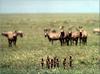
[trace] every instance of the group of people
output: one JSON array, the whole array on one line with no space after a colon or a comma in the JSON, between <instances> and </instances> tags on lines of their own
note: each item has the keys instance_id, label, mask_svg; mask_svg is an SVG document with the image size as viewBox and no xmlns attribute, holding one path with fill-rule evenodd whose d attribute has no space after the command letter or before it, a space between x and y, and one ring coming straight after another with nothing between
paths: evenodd
<instances>
[{"instance_id":1,"label":"group of people","mask_svg":"<svg viewBox=\"0 0 100 74\"><path fill-rule=\"evenodd\" d=\"M46 66L46 68L50 69L55 68L59 68L60 66L60 59L59 61L58 57L50 58L48 55L46 60L45 61L42 57L41 61L41 65L42 69ZM72 63L73 61L72 56L69 56L69 57L68 61L67 58L64 58L62 64L64 69L68 68L66 67L71 67L72 69Z\"/></svg>"}]
</instances>

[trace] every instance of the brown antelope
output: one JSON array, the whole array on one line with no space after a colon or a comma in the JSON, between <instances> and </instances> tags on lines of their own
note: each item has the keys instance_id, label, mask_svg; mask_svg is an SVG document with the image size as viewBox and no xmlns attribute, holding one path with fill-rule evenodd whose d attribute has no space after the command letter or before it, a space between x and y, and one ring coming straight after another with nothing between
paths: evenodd
<instances>
[{"instance_id":1,"label":"brown antelope","mask_svg":"<svg viewBox=\"0 0 100 74\"><path fill-rule=\"evenodd\" d=\"M87 37L88 35L86 31L84 29L82 32L82 40L83 44L87 44Z\"/></svg>"},{"instance_id":2,"label":"brown antelope","mask_svg":"<svg viewBox=\"0 0 100 74\"><path fill-rule=\"evenodd\" d=\"M60 38L62 43L64 44L66 40L67 45L69 45L70 37L70 32L65 32L64 30L64 26L60 26Z\"/></svg>"},{"instance_id":3,"label":"brown antelope","mask_svg":"<svg viewBox=\"0 0 100 74\"><path fill-rule=\"evenodd\" d=\"M81 27L79 27L78 32L79 30L80 35L79 33L80 45L83 44L87 44L87 35L88 37L87 31L86 31Z\"/></svg>"},{"instance_id":4,"label":"brown antelope","mask_svg":"<svg viewBox=\"0 0 100 74\"><path fill-rule=\"evenodd\" d=\"M61 47L63 43L64 44L66 40L68 46L69 44L70 34L71 33L62 31L60 32L56 32L55 30L51 31L50 29L44 29L44 33L45 37L48 37L48 40L52 42L53 45L53 41L59 40L61 44Z\"/></svg>"},{"instance_id":5,"label":"brown antelope","mask_svg":"<svg viewBox=\"0 0 100 74\"><path fill-rule=\"evenodd\" d=\"M75 31L77 32L72 32L71 35L71 39L73 45L75 41L75 45L77 45L78 44L79 32Z\"/></svg>"},{"instance_id":6,"label":"brown antelope","mask_svg":"<svg viewBox=\"0 0 100 74\"><path fill-rule=\"evenodd\" d=\"M100 28L95 28L94 30L93 28L93 33L95 33L100 34Z\"/></svg>"},{"instance_id":7,"label":"brown antelope","mask_svg":"<svg viewBox=\"0 0 100 74\"><path fill-rule=\"evenodd\" d=\"M70 45L72 45L75 41L77 46L77 32L75 31L76 32L72 32L72 30L74 27L75 26L70 26L68 29L67 35L67 39L66 37L68 46L70 42Z\"/></svg>"},{"instance_id":8,"label":"brown antelope","mask_svg":"<svg viewBox=\"0 0 100 74\"><path fill-rule=\"evenodd\" d=\"M12 32L13 31L9 31L7 32L3 32L2 35L8 38L8 41L9 47L12 47L12 42L16 47L17 37L18 36L23 37L23 32L22 31L18 31Z\"/></svg>"},{"instance_id":9,"label":"brown antelope","mask_svg":"<svg viewBox=\"0 0 100 74\"><path fill-rule=\"evenodd\" d=\"M77 45L78 44L79 32L77 31L72 31L72 27L73 28L75 27L73 26L68 29L69 31L69 39L71 46L73 44Z\"/></svg>"},{"instance_id":10,"label":"brown antelope","mask_svg":"<svg viewBox=\"0 0 100 74\"><path fill-rule=\"evenodd\" d=\"M62 41L60 37L60 33L55 31L51 31L50 29L44 29L44 33L45 37L48 37L48 39L51 43L52 42L53 45L53 41L59 40L62 46Z\"/></svg>"}]
</instances>

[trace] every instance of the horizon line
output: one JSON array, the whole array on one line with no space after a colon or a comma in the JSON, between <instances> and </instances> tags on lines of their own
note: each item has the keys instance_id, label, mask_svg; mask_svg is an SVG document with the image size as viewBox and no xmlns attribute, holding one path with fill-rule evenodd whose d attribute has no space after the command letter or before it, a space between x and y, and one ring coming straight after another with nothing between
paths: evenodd
<instances>
[{"instance_id":1,"label":"horizon line","mask_svg":"<svg viewBox=\"0 0 100 74\"><path fill-rule=\"evenodd\" d=\"M100 13L100 8L99 11L92 11L94 12L88 11L78 11L66 12L67 11L63 12L64 11L60 12L0 12L0 15L2 13L6 14L5 13L9 14L12 13Z\"/></svg>"}]
</instances>

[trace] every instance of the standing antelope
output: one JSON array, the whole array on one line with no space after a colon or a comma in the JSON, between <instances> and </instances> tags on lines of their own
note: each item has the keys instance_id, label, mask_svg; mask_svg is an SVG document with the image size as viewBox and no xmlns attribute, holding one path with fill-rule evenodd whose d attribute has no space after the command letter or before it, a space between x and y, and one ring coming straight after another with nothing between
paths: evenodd
<instances>
[{"instance_id":1,"label":"standing antelope","mask_svg":"<svg viewBox=\"0 0 100 74\"><path fill-rule=\"evenodd\" d=\"M53 45L53 41L59 40L62 46L62 42L60 37L60 33L56 32L57 31L52 31L49 29L44 29L44 33L45 37L48 37L48 39L51 43L52 42Z\"/></svg>"},{"instance_id":2,"label":"standing antelope","mask_svg":"<svg viewBox=\"0 0 100 74\"><path fill-rule=\"evenodd\" d=\"M23 37L23 32L22 31L18 31L12 32L13 31L9 31L7 32L3 32L2 35L6 37L7 37L8 41L9 47L12 47L12 42L16 47L17 37L18 36Z\"/></svg>"},{"instance_id":3,"label":"standing antelope","mask_svg":"<svg viewBox=\"0 0 100 74\"><path fill-rule=\"evenodd\" d=\"M78 30L80 34L79 37L80 41L80 45L82 44L86 45L84 44L87 44L87 39L88 35L87 31L86 31L81 27L80 26Z\"/></svg>"}]
</instances>

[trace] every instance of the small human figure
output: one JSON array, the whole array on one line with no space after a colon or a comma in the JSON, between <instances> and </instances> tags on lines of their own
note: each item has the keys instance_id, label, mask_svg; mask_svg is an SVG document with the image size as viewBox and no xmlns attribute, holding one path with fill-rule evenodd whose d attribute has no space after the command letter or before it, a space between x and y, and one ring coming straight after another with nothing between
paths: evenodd
<instances>
[{"instance_id":1,"label":"small human figure","mask_svg":"<svg viewBox=\"0 0 100 74\"><path fill-rule=\"evenodd\" d=\"M57 57L57 66L59 69L59 59Z\"/></svg>"},{"instance_id":2,"label":"small human figure","mask_svg":"<svg viewBox=\"0 0 100 74\"><path fill-rule=\"evenodd\" d=\"M64 58L63 63L64 69L66 69L66 58Z\"/></svg>"},{"instance_id":3,"label":"small human figure","mask_svg":"<svg viewBox=\"0 0 100 74\"><path fill-rule=\"evenodd\" d=\"M69 66L72 67L72 63L73 61L72 56L69 56Z\"/></svg>"},{"instance_id":4,"label":"small human figure","mask_svg":"<svg viewBox=\"0 0 100 74\"><path fill-rule=\"evenodd\" d=\"M46 63L47 68L50 69L50 60L49 56L47 56Z\"/></svg>"},{"instance_id":5,"label":"small human figure","mask_svg":"<svg viewBox=\"0 0 100 74\"><path fill-rule=\"evenodd\" d=\"M54 60L52 58L51 60L51 68L53 68L54 64Z\"/></svg>"},{"instance_id":6,"label":"small human figure","mask_svg":"<svg viewBox=\"0 0 100 74\"><path fill-rule=\"evenodd\" d=\"M42 57L41 62L41 66L43 70L44 64L44 59Z\"/></svg>"},{"instance_id":7,"label":"small human figure","mask_svg":"<svg viewBox=\"0 0 100 74\"><path fill-rule=\"evenodd\" d=\"M54 57L54 68L57 67L57 57Z\"/></svg>"}]
</instances>

